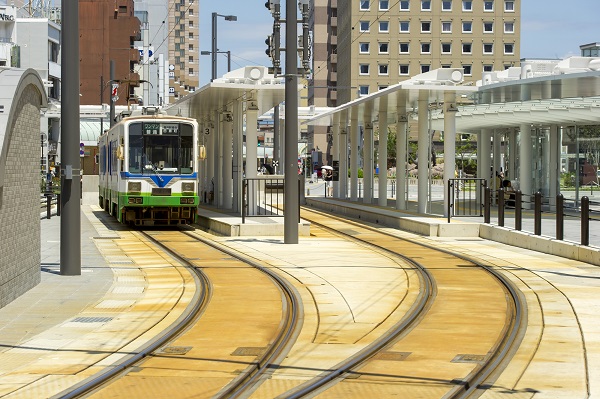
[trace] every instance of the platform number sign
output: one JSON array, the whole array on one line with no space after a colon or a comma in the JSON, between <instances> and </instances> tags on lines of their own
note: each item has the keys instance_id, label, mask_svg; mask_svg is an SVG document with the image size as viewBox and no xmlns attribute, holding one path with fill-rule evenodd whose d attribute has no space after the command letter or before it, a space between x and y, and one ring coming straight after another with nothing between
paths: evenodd
<instances>
[{"instance_id":1,"label":"platform number sign","mask_svg":"<svg viewBox=\"0 0 600 399\"><path fill-rule=\"evenodd\" d=\"M111 90L111 101L114 102L118 101L119 98L117 94L118 94L118 90L119 86L117 83L112 83Z\"/></svg>"},{"instance_id":2,"label":"platform number sign","mask_svg":"<svg viewBox=\"0 0 600 399\"><path fill-rule=\"evenodd\" d=\"M79 150L80 157L84 157L85 153L85 147L84 143L80 142L80 152Z\"/></svg>"}]
</instances>

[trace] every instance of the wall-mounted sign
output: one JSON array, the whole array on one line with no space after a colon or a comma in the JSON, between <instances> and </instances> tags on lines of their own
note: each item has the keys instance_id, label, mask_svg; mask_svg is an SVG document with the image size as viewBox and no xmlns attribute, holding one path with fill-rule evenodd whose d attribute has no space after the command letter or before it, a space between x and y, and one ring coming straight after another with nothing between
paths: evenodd
<instances>
[{"instance_id":1,"label":"wall-mounted sign","mask_svg":"<svg viewBox=\"0 0 600 399\"><path fill-rule=\"evenodd\" d=\"M16 18L12 15L11 15L0 13L0 21L14 21L15 19Z\"/></svg>"}]
</instances>

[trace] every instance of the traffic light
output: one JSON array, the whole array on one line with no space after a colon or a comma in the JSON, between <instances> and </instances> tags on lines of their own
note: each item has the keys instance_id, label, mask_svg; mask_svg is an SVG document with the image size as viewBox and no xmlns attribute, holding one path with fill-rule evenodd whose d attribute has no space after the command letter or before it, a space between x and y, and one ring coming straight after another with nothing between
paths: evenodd
<instances>
[{"instance_id":1,"label":"traffic light","mask_svg":"<svg viewBox=\"0 0 600 399\"><path fill-rule=\"evenodd\" d=\"M280 0L269 0L265 3L265 7L270 10L271 13L275 16L276 13L279 13Z\"/></svg>"},{"instance_id":2,"label":"traffic light","mask_svg":"<svg viewBox=\"0 0 600 399\"><path fill-rule=\"evenodd\" d=\"M267 44L267 48L265 51L266 55L271 58L272 58L273 54L273 49L272 45L273 43L273 39L272 35L269 35L265 41L266 46Z\"/></svg>"}]
</instances>

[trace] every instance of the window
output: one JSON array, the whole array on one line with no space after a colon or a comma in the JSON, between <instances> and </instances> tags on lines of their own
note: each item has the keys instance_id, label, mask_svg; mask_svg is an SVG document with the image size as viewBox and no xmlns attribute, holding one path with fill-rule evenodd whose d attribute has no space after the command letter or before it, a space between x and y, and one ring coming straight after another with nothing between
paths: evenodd
<instances>
[{"instance_id":1,"label":"window","mask_svg":"<svg viewBox=\"0 0 600 399\"><path fill-rule=\"evenodd\" d=\"M421 54L430 54L431 52L431 44L429 43L421 43Z\"/></svg>"},{"instance_id":2,"label":"window","mask_svg":"<svg viewBox=\"0 0 600 399\"><path fill-rule=\"evenodd\" d=\"M429 0L421 0L421 10L424 11L430 11L431 9L431 1Z\"/></svg>"},{"instance_id":3,"label":"window","mask_svg":"<svg viewBox=\"0 0 600 399\"><path fill-rule=\"evenodd\" d=\"M431 22L429 21L425 21L421 22L421 31L422 33L426 33L431 32Z\"/></svg>"},{"instance_id":4,"label":"window","mask_svg":"<svg viewBox=\"0 0 600 399\"><path fill-rule=\"evenodd\" d=\"M442 43L441 46L441 50L443 54L450 54L451 52L451 43Z\"/></svg>"},{"instance_id":5,"label":"window","mask_svg":"<svg viewBox=\"0 0 600 399\"><path fill-rule=\"evenodd\" d=\"M364 96L369 94L369 86L367 85L360 85L359 88L359 94L360 96Z\"/></svg>"},{"instance_id":6,"label":"window","mask_svg":"<svg viewBox=\"0 0 600 399\"><path fill-rule=\"evenodd\" d=\"M463 43L462 46L462 53L465 54L471 54L472 52L472 43Z\"/></svg>"},{"instance_id":7,"label":"window","mask_svg":"<svg viewBox=\"0 0 600 399\"><path fill-rule=\"evenodd\" d=\"M409 75L409 65L407 64L403 64L399 65L399 75Z\"/></svg>"},{"instance_id":8,"label":"window","mask_svg":"<svg viewBox=\"0 0 600 399\"><path fill-rule=\"evenodd\" d=\"M430 65L428 64L424 64L420 66L421 69L421 73L429 72L430 68Z\"/></svg>"},{"instance_id":9,"label":"window","mask_svg":"<svg viewBox=\"0 0 600 399\"><path fill-rule=\"evenodd\" d=\"M193 9L189 9L188 12L189 15L192 16L194 15L194 11Z\"/></svg>"},{"instance_id":10,"label":"window","mask_svg":"<svg viewBox=\"0 0 600 399\"><path fill-rule=\"evenodd\" d=\"M410 53L409 52L409 43L399 43L399 53L404 54Z\"/></svg>"},{"instance_id":11,"label":"window","mask_svg":"<svg viewBox=\"0 0 600 399\"><path fill-rule=\"evenodd\" d=\"M359 44L359 52L362 54L368 54L370 51L370 45L368 42L364 42Z\"/></svg>"},{"instance_id":12,"label":"window","mask_svg":"<svg viewBox=\"0 0 600 399\"><path fill-rule=\"evenodd\" d=\"M505 12L514 12L514 1L505 1L504 4L504 8Z\"/></svg>"},{"instance_id":13,"label":"window","mask_svg":"<svg viewBox=\"0 0 600 399\"><path fill-rule=\"evenodd\" d=\"M194 62L194 58L193 56L189 56L188 59L189 62L192 63Z\"/></svg>"},{"instance_id":14,"label":"window","mask_svg":"<svg viewBox=\"0 0 600 399\"><path fill-rule=\"evenodd\" d=\"M389 9L389 1L387 0L379 0L379 9L380 11L384 11Z\"/></svg>"},{"instance_id":15,"label":"window","mask_svg":"<svg viewBox=\"0 0 600 399\"><path fill-rule=\"evenodd\" d=\"M493 54L493 44L491 43L484 43L483 46L483 53L486 54Z\"/></svg>"},{"instance_id":16,"label":"window","mask_svg":"<svg viewBox=\"0 0 600 399\"><path fill-rule=\"evenodd\" d=\"M465 33L471 33L472 31L472 22L470 21L463 21L462 24L462 32Z\"/></svg>"},{"instance_id":17,"label":"window","mask_svg":"<svg viewBox=\"0 0 600 399\"><path fill-rule=\"evenodd\" d=\"M370 1L368 0L360 0L360 10L369 10L370 6Z\"/></svg>"},{"instance_id":18,"label":"window","mask_svg":"<svg viewBox=\"0 0 600 399\"><path fill-rule=\"evenodd\" d=\"M379 54L389 54L389 43L385 42L386 43L379 43Z\"/></svg>"},{"instance_id":19,"label":"window","mask_svg":"<svg viewBox=\"0 0 600 399\"><path fill-rule=\"evenodd\" d=\"M119 6L118 9L119 13L127 13L127 6Z\"/></svg>"},{"instance_id":20,"label":"window","mask_svg":"<svg viewBox=\"0 0 600 399\"><path fill-rule=\"evenodd\" d=\"M467 76L471 76L472 74L472 65L468 64L466 65L462 65L462 66L464 70L464 74Z\"/></svg>"},{"instance_id":21,"label":"window","mask_svg":"<svg viewBox=\"0 0 600 399\"><path fill-rule=\"evenodd\" d=\"M360 64L359 67L359 74L362 75L369 75L370 69L370 68L369 64Z\"/></svg>"},{"instance_id":22,"label":"window","mask_svg":"<svg viewBox=\"0 0 600 399\"><path fill-rule=\"evenodd\" d=\"M451 68L451 65L449 64L443 64L442 63L441 68L447 68L445 69L450 68Z\"/></svg>"},{"instance_id":23,"label":"window","mask_svg":"<svg viewBox=\"0 0 600 399\"><path fill-rule=\"evenodd\" d=\"M492 72L493 70L493 65L483 65L483 71L486 72Z\"/></svg>"},{"instance_id":24,"label":"window","mask_svg":"<svg viewBox=\"0 0 600 399\"><path fill-rule=\"evenodd\" d=\"M194 37L194 33L193 32L189 32L188 37L191 39L195 38Z\"/></svg>"},{"instance_id":25,"label":"window","mask_svg":"<svg viewBox=\"0 0 600 399\"><path fill-rule=\"evenodd\" d=\"M483 27L484 33L493 33L493 22L484 22Z\"/></svg>"},{"instance_id":26,"label":"window","mask_svg":"<svg viewBox=\"0 0 600 399\"><path fill-rule=\"evenodd\" d=\"M504 54L514 54L514 44L510 43L505 43L504 46Z\"/></svg>"},{"instance_id":27,"label":"window","mask_svg":"<svg viewBox=\"0 0 600 399\"><path fill-rule=\"evenodd\" d=\"M400 32L407 33L409 32L409 26L410 26L408 21L401 21L400 24Z\"/></svg>"},{"instance_id":28,"label":"window","mask_svg":"<svg viewBox=\"0 0 600 399\"><path fill-rule=\"evenodd\" d=\"M493 11L494 9L494 2L493 0L491 1L484 1L484 11L489 12Z\"/></svg>"},{"instance_id":29,"label":"window","mask_svg":"<svg viewBox=\"0 0 600 399\"><path fill-rule=\"evenodd\" d=\"M514 33L514 22L504 22L504 33Z\"/></svg>"},{"instance_id":30,"label":"window","mask_svg":"<svg viewBox=\"0 0 600 399\"><path fill-rule=\"evenodd\" d=\"M385 33L389 32L389 21L380 21L379 24L379 32L381 33Z\"/></svg>"},{"instance_id":31,"label":"window","mask_svg":"<svg viewBox=\"0 0 600 399\"><path fill-rule=\"evenodd\" d=\"M385 85L379 85L378 88L379 91L387 88L389 86Z\"/></svg>"},{"instance_id":32,"label":"window","mask_svg":"<svg viewBox=\"0 0 600 399\"><path fill-rule=\"evenodd\" d=\"M407 11L408 11L410 7L410 3L409 0L404 0L400 1L400 10Z\"/></svg>"},{"instance_id":33,"label":"window","mask_svg":"<svg viewBox=\"0 0 600 399\"><path fill-rule=\"evenodd\" d=\"M452 9L452 1L450 0L446 0L442 1L442 10L445 11L451 11Z\"/></svg>"},{"instance_id":34,"label":"window","mask_svg":"<svg viewBox=\"0 0 600 399\"><path fill-rule=\"evenodd\" d=\"M189 26L192 27L194 26L193 20L189 20Z\"/></svg>"},{"instance_id":35,"label":"window","mask_svg":"<svg viewBox=\"0 0 600 399\"><path fill-rule=\"evenodd\" d=\"M463 0L462 3L462 7L463 11L472 11L472 1L470 0Z\"/></svg>"},{"instance_id":36,"label":"window","mask_svg":"<svg viewBox=\"0 0 600 399\"><path fill-rule=\"evenodd\" d=\"M194 68L189 68L189 72L188 70L190 76L194 75Z\"/></svg>"},{"instance_id":37,"label":"window","mask_svg":"<svg viewBox=\"0 0 600 399\"><path fill-rule=\"evenodd\" d=\"M360 32L369 32L369 30L370 26L369 21L360 21Z\"/></svg>"},{"instance_id":38,"label":"window","mask_svg":"<svg viewBox=\"0 0 600 399\"><path fill-rule=\"evenodd\" d=\"M388 75L388 64L379 64L379 75Z\"/></svg>"},{"instance_id":39,"label":"window","mask_svg":"<svg viewBox=\"0 0 600 399\"><path fill-rule=\"evenodd\" d=\"M191 42L188 46L188 50L192 51L194 50L194 46Z\"/></svg>"},{"instance_id":40,"label":"window","mask_svg":"<svg viewBox=\"0 0 600 399\"><path fill-rule=\"evenodd\" d=\"M445 33L451 33L452 31L452 22L446 21L447 22L442 22L442 32Z\"/></svg>"}]
</instances>

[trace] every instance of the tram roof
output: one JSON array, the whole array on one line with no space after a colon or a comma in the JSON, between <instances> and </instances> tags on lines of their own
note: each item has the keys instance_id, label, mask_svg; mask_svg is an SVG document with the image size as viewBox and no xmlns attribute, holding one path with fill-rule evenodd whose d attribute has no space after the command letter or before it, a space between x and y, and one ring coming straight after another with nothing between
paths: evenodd
<instances>
[{"instance_id":1,"label":"tram roof","mask_svg":"<svg viewBox=\"0 0 600 399\"><path fill-rule=\"evenodd\" d=\"M263 66L248 66L228 73L188 95L176 102L165 107L166 112L171 115L179 115L194 118L200 121L213 119L215 113L251 95L256 101L258 108L258 114L262 115L284 100L285 96L285 87L283 80L267 73L268 69Z\"/></svg>"}]
</instances>

